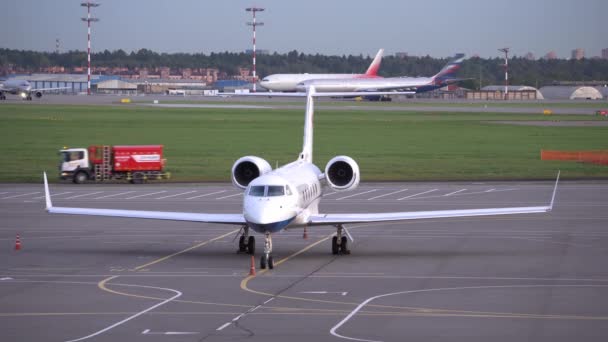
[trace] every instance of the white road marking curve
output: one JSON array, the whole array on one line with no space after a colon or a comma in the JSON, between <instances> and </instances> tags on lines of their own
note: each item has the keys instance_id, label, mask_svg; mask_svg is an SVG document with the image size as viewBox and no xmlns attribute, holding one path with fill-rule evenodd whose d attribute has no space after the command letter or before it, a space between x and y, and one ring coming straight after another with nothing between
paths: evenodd
<instances>
[{"instance_id":1,"label":"white road marking curve","mask_svg":"<svg viewBox=\"0 0 608 342\"><path fill-rule=\"evenodd\" d=\"M176 294L172 297L167 299L150 307L133 315L122 320L103 329L89 335L79 338L71 340L65 342L73 342L82 341L99 335L114 328L123 324L144 314L178 298L183 294L181 292L173 289L156 287L150 286L139 285L125 284L113 284L119 286L135 287L146 288L170 291ZM114 276L107 281L114 279L118 276Z\"/></svg>"},{"instance_id":2,"label":"white road marking curve","mask_svg":"<svg viewBox=\"0 0 608 342\"><path fill-rule=\"evenodd\" d=\"M565 285L533 284L531 285L507 285L485 286L454 287L452 288L436 288L404 291L384 294L368 298L356 307L353 311L337 324L331 328L330 333L334 336L340 338L354 341L369 342L383 342L381 341L350 337L338 334L336 331L346 323L364 307L369 303L377 299L390 296L396 295L428 292L445 291L456 290L479 289L506 288L523 288L546 287L608 287L608 285L589 285L581 284L577 285L575 284Z\"/></svg>"}]
</instances>

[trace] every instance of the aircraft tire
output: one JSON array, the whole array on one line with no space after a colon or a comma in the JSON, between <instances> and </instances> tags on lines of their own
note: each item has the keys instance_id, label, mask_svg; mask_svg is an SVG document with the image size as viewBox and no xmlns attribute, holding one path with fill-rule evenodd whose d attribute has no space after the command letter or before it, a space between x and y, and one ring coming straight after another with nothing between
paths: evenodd
<instances>
[{"instance_id":1,"label":"aircraft tire","mask_svg":"<svg viewBox=\"0 0 608 342\"><path fill-rule=\"evenodd\" d=\"M337 255L339 252L339 247L337 243L337 236L334 236L332 239L332 253L333 255Z\"/></svg>"},{"instance_id":2,"label":"aircraft tire","mask_svg":"<svg viewBox=\"0 0 608 342\"><path fill-rule=\"evenodd\" d=\"M348 248L348 241L346 236L342 236L341 241L340 250L341 254L350 254L350 250Z\"/></svg>"},{"instance_id":3,"label":"aircraft tire","mask_svg":"<svg viewBox=\"0 0 608 342\"><path fill-rule=\"evenodd\" d=\"M272 270L274 267L274 262L272 254L271 256L270 254L267 261L268 263L268 268Z\"/></svg>"},{"instance_id":4,"label":"aircraft tire","mask_svg":"<svg viewBox=\"0 0 608 342\"><path fill-rule=\"evenodd\" d=\"M255 238L254 236L250 236L248 239L247 248L248 252L250 255L254 255L255 253Z\"/></svg>"},{"instance_id":5,"label":"aircraft tire","mask_svg":"<svg viewBox=\"0 0 608 342\"><path fill-rule=\"evenodd\" d=\"M260 259L260 269L266 269L267 263L267 255L263 253Z\"/></svg>"},{"instance_id":6,"label":"aircraft tire","mask_svg":"<svg viewBox=\"0 0 608 342\"><path fill-rule=\"evenodd\" d=\"M239 239L239 245L238 243L239 249L239 253L242 253L247 251L247 244L245 242L245 237L243 236L242 235Z\"/></svg>"}]
</instances>

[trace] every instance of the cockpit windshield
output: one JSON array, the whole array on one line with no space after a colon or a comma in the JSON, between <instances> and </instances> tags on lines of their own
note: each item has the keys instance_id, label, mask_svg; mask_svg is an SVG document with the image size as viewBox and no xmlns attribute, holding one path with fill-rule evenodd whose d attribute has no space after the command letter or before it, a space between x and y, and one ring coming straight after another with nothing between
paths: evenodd
<instances>
[{"instance_id":1,"label":"cockpit windshield","mask_svg":"<svg viewBox=\"0 0 608 342\"><path fill-rule=\"evenodd\" d=\"M256 185L250 187L248 194L249 196L258 197L274 197L281 196L290 195L293 193L287 184L286 186L280 185L270 185L266 186L262 185Z\"/></svg>"}]
</instances>

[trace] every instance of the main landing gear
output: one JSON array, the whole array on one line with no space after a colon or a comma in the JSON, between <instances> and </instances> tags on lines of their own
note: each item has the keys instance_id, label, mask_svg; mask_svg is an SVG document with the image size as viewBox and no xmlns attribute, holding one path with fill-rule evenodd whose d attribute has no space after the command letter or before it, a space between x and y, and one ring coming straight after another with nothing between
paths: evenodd
<instances>
[{"instance_id":1,"label":"main landing gear","mask_svg":"<svg viewBox=\"0 0 608 342\"><path fill-rule=\"evenodd\" d=\"M264 253L261 257L260 262L260 268L265 270L267 265L269 269L274 269L274 262L272 254L272 240L270 232L266 232L265 235Z\"/></svg>"},{"instance_id":2,"label":"main landing gear","mask_svg":"<svg viewBox=\"0 0 608 342\"><path fill-rule=\"evenodd\" d=\"M244 253L252 255L256 254L255 253L255 237L253 236L249 236L249 227L245 225L242 229L242 233L240 237L239 238L239 248L238 253Z\"/></svg>"},{"instance_id":3,"label":"main landing gear","mask_svg":"<svg viewBox=\"0 0 608 342\"><path fill-rule=\"evenodd\" d=\"M336 225L337 230L336 235L332 239L332 254L335 255L341 254L345 255L349 255L351 253L348 247L348 241L347 237L343 235L344 231L345 231L344 227L340 224L341 225Z\"/></svg>"}]
</instances>

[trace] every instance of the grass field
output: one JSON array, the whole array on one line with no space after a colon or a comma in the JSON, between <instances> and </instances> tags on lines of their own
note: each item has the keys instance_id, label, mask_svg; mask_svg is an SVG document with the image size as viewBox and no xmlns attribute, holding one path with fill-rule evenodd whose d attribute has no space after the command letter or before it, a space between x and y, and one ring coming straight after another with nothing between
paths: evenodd
<instances>
[{"instance_id":1,"label":"grass field","mask_svg":"<svg viewBox=\"0 0 608 342\"><path fill-rule=\"evenodd\" d=\"M363 181L382 180L469 180L553 178L559 168L565 177L576 178L608 177L608 167L580 163L540 161L540 149L577 150L608 149L608 127L545 127L505 125L490 123L495 120L603 120L595 117L562 115L555 117L522 114L454 113L423 113L388 111L371 112L340 110L317 110L315 114L315 162L321 169L332 156L343 154L351 156L359 163ZM58 169L58 150L64 146L81 147L96 144L164 144L168 168L175 181L229 181L231 164L241 156L256 155L268 160L272 166L288 163L296 158L302 143L303 110L200 109L152 108L137 106L76 106L7 104L0 105L0 142L4 149L0 174L0 182L40 182L42 170L47 170L54 179Z\"/></svg>"}]
</instances>

